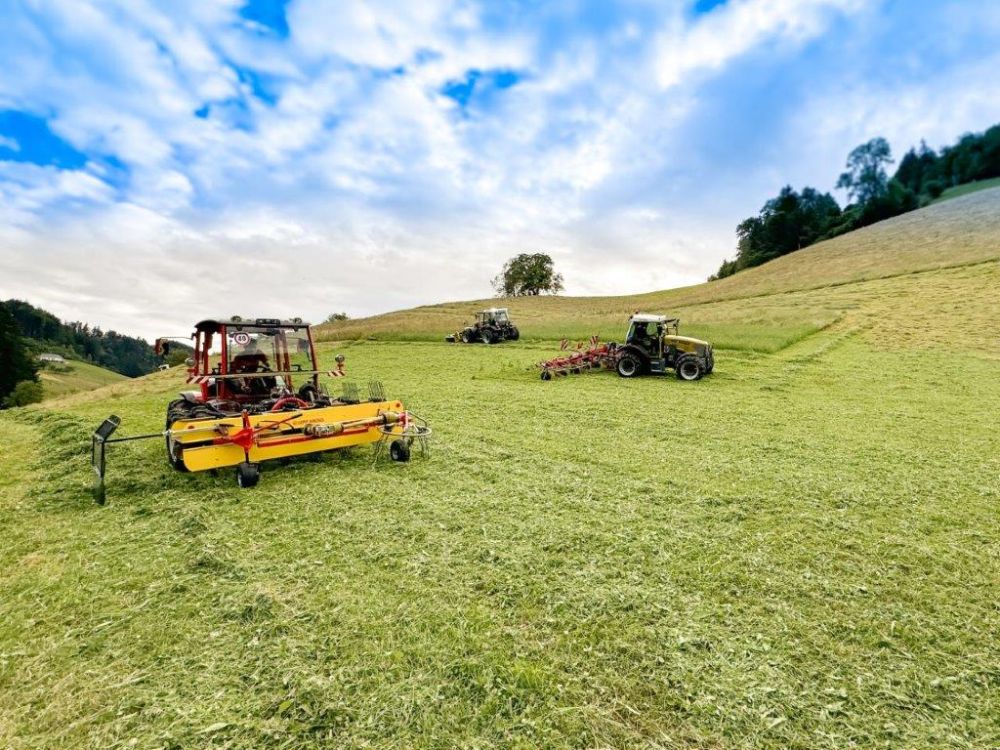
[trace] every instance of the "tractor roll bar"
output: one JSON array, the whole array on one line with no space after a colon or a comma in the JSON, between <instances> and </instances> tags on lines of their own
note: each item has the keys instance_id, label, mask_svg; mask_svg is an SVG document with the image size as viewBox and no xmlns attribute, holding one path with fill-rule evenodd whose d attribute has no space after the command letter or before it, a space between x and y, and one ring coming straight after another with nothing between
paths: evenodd
<instances>
[{"instance_id":1,"label":"tractor roll bar","mask_svg":"<svg viewBox=\"0 0 1000 750\"><path fill-rule=\"evenodd\" d=\"M196 375L191 377L196 378L234 379L247 378L255 378L277 375L320 375L324 374L334 377L339 377L347 374L342 370L338 369L332 370L304 370L263 370L239 373Z\"/></svg>"}]
</instances>

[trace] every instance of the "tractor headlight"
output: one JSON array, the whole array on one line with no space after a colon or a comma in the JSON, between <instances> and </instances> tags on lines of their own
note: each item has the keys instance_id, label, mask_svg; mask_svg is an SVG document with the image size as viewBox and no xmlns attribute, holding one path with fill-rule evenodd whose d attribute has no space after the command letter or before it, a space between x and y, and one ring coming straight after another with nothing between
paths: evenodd
<instances>
[{"instance_id":1,"label":"tractor headlight","mask_svg":"<svg viewBox=\"0 0 1000 750\"><path fill-rule=\"evenodd\" d=\"M343 364L346 360L345 356L342 354L338 354L335 358L336 363L339 364Z\"/></svg>"}]
</instances>

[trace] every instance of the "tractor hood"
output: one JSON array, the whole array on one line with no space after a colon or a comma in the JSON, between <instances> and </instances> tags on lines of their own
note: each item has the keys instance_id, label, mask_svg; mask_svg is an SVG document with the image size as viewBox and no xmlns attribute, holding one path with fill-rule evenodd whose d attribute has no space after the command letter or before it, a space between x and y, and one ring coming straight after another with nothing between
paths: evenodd
<instances>
[{"instance_id":1,"label":"tractor hood","mask_svg":"<svg viewBox=\"0 0 1000 750\"><path fill-rule=\"evenodd\" d=\"M695 346L702 346L710 349L711 345L709 342L690 337L678 335L667 335L663 337L665 342L683 343Z\"/></svg>"}]
</instances>

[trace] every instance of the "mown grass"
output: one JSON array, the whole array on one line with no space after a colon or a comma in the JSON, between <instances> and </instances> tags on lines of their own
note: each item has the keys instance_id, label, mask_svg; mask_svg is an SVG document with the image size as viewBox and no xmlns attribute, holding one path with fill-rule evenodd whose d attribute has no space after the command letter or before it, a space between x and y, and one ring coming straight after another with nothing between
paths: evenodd
<instances>
[{"instance_id":1,"label":"mown grass","mask_svg":"<svg viewBox=\"0 0 1000 750\"><path fill-rule=\"evenodd\" d=\"M457 347L439 343L369 343L340 346L357 381L378 376L437 428L431 456L405 466L373 465L366 449L268 468L258 489L240 492L229 475L179 475L166 468L159 442L117 445L111 458L109 507L90 504L84 448L89 430L111 410L126 416L123 434L159 429L166 397L182 385L173 373L74 397L0 417L0 504L0 747L110 747L668 747L991 747L1000 742L1000 613L996 606L1000 536L1000 441L989 405L1000 398L996 361L988 350L945 351L913 340L892 349L873 346L873 319L892 320L891 302L880 316L861 303L846 319L775 354L730 351L712 377L693 385L666 378L625 381L605 372L544 383L526 368L548 351L546 346Z\"/></svg>"},{"instance_id":2,"label":"mown grass","mask_svg":"<svg viewBox=\"0 0 1000 750\"><path fill-rule=\"evenodd\" d=\"M57 369L47 367L40 370L39 375L45 398L55 398L80 391L91 390L128 379L124 376L92 364L71 360Z\"/></svg>"}]
</instances>

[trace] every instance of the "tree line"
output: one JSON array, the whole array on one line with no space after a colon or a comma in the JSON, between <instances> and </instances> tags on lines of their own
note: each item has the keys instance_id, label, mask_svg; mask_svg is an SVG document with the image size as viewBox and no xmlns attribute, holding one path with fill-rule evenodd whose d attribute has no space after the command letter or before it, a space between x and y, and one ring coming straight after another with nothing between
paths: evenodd
<instances>
[{"instance_id":1,"label":"tree line","mask_svg":"<svg viewBox=\"0 0 1000 750\"><path fill-rule=\"evenodd\" d=\"M93 363L129 377L135 377L155 371L159 362L151 346L144 339L123 335L112 330L104 331L99 327L80 322L64 323L51 313L20 300L11 299L0 303L16 323L22 337L28 339L27 346L31 353L51 352Z\"/></svg>"},{"instance_id":2,"label":"tree line","mask_svg":"<svg viewBox=\"0 0 1000 750\"><path fill-rule=\"evenodd\" d=\"M737 227L737 253L735 258L724 261L710 281L722 278L816 243L927 205L950 187L1000 176L1000 124L980 134L966 134L954 145L935 151L923 143L905 154L891 179L886 169L894 163L888 142L881 136L859 146L848 156L845 172L841 174L836 187L847 191L850 202L843 210L831 195L806 186L800 193L788 185L765 204L757 215L744 220Z\"/></svg>"}]
</instances>

